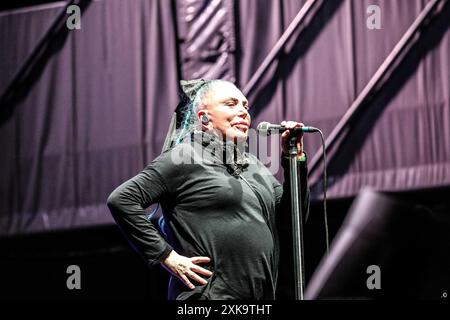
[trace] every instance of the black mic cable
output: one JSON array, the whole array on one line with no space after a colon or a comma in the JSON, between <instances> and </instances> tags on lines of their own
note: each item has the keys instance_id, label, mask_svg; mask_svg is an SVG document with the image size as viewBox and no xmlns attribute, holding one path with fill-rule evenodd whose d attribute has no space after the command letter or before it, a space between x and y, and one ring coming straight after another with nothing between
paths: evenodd
<instances>
[{"instance_id":1,"label":"black mic cable","mask_svg":"<svg viewBox=\"0 0 450 320\"><path fill-rule=\"evenodd\" d=\"M323 204L324 221L325 231L325 236L326 250L327 256L329 253L329 229L328 225L327 208L326 203L327 199L326 195L327 183L326 162L325 140L322 132L319 128L317 131L320 135L322 144L323 162L323 197L324 195Z\"/></svg>"}]
</instances>

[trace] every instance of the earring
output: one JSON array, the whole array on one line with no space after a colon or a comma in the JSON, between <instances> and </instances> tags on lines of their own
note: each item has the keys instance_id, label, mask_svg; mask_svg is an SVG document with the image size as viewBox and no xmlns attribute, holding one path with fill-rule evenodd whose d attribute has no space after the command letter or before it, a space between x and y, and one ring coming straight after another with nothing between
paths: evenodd
<instances>
[{"instance_id":1,"label":"earring","mask_svg":"<svg viewBox=\"0 0 450 320\"><path fill-rule=\"evenodd\" d=\"M202 115L202 121L201 119L202 123L203 124L205 125L209 123L209 119L206 115Z\"/></svg>"}]
</instances>

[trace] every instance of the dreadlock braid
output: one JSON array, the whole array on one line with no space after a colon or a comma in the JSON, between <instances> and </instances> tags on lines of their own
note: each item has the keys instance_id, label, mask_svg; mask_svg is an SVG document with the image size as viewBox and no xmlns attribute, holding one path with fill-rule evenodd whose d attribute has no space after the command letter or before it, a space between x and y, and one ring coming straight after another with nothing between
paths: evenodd
<instances>
[{"instance_id":1,"label":"dreadlock braid","mask_svg":"<svg viewBox=\"0 0 450 320\"><path fill-rule=\"evenodd\" d=\"M203 105L203 100L206 95L212 88L217 83L229 82L225 80L216 79L212 80L207 80L200 86L196 90L192 90L189 95L190 97L184 107L179 110L183 117L180 123L179 133L175 142L175 145L180 143L188 134L190 134L196 130L200 130L201 126L197 118L197 113Z\"/></svg>"}]
</instances>

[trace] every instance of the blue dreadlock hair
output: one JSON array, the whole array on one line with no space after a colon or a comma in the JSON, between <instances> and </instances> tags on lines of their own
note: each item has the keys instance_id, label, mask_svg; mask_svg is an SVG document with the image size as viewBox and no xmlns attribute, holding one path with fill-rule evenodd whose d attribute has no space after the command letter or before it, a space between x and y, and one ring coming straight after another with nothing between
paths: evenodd
<instances>
[{"instance_id":1,"label":"blue dreadlock hair","mask_svg":"<svg viewBox=\"0 0 450 320\"><path fill-rule=\"evenodd\" d=\"M201 126L197 118L197 113L202 104L204 96L211 88L214 85L221 82L229 82L225 80L216 79L212 80L197 79L186 81L184 80L180 81L181 89L181 99L176 111L177 115L177 126L176 126L178 134L175 134L176 138L174 142L174 145L178 144L188 135L197 130L201 130Z\"/></svg>"},{"instance_id":2,"label":"blue dreadlock hair","mask_svg":"<svg viewBox=\"0 0 450 320\"><path fill-rule=\"evenodd\" d=\"M190 103L187 105L187 109L185 117L179 134L175 142L175 145L179 144L182 141L186 134L185 133L188 128L190 123L191 123L192 114L193 112L192 113L193 106L192 108L192 103Z\"/></svg>"}]
</instances>

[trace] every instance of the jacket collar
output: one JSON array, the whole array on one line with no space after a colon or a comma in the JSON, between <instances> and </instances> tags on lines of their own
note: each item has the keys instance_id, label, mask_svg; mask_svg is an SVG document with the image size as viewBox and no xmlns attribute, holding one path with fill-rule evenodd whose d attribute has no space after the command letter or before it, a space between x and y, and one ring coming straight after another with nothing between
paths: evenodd
<instances>
[{"instance_id":1,"label":"jacket collar","mask_svg":"<svg viewBox=\"0 0 450 320\"><path fill-rule=\"evenodd\" d=\"M230 173L235 176L241 173L249 164L248 153L246 152L247 142L237 144L232 141L224 139L211 132L199 131L197 130L193 132L193 138L194 142L202 144L202 147L211 150L211 155L216 158L225 165Z\"/></svg>"}]
</instances>

